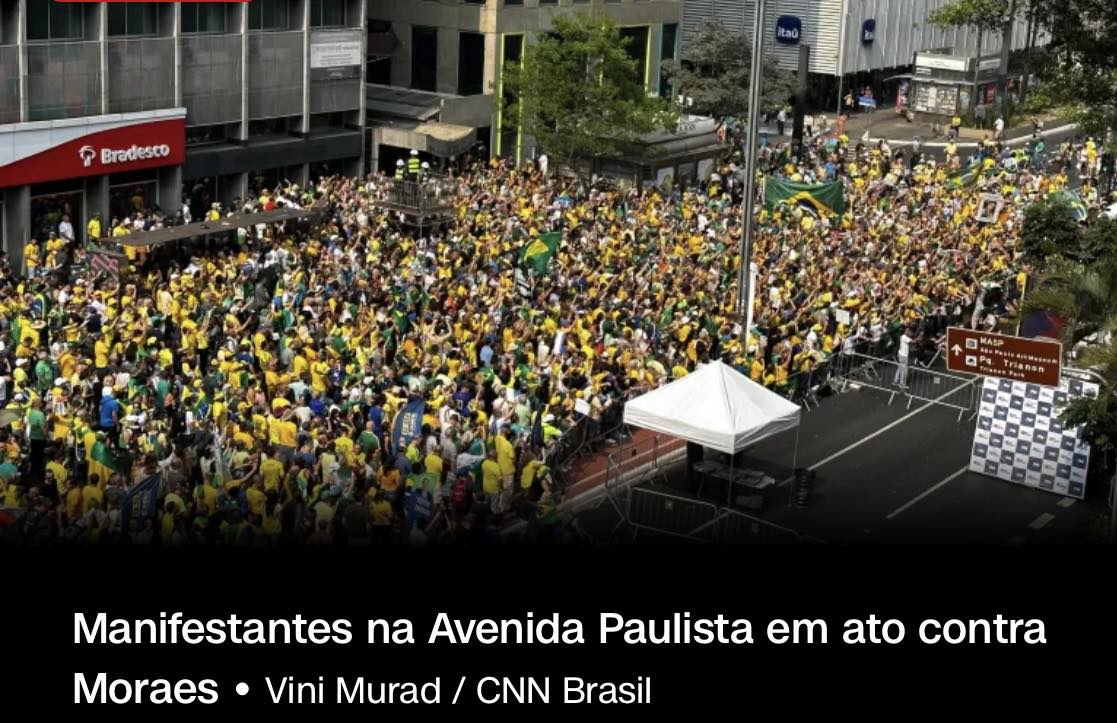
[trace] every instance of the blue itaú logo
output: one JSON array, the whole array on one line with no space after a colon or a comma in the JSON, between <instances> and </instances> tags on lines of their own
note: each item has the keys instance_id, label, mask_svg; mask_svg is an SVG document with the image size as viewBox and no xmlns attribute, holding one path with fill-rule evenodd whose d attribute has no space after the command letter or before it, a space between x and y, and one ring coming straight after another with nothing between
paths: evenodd
<instances>
[{"instance_id":1,"label":"blue ita\u00fa logo","mask_svg":"<svg viewBox=\"0 0 1117 723\"><path fill-rule=\"evenodd\" d=\"M863 21L861 37L861 43L866 46L872 45L875 39L875 19L871 18Z\"/></svg>"},{"instance_id":2,"label":"blue ita\u00fa logo","mask_svg":"<svg viewBox=\"0 0 1117 723\"><path fill-rule=\"evenodd\" d=\"M801 36L801 21L799 17L786 15L777 17L776 32L776 40L781 43L788 44L798 44Z\"/></svg>"}]
</instances>

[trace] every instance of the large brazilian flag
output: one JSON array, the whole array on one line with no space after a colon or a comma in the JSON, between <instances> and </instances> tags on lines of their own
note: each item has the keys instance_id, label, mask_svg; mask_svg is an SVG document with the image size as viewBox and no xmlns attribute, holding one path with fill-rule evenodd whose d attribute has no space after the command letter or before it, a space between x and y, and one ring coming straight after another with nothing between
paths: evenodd
<instances>
[{"instance_id":1,"label":"large brazilian flag","mask_svg":"<svg viewBox=\"0 0 1117 723\"><path fill-rule=\"evenodd\" d=\"M532 269L535 273L540 275L544 274L548 263L561 242L562 231L554 231L540 235L525 246L521 254L522 263Z\"/></svg>"},{"instance_id":2,"label":"large brazilian flag","mask_svg":"<svg viewBox=\"0 0 1117 723\"><path fill-rule=\"evenodd\" d=\"M822 184L807 184L790 182L767 178L764 184L764 204L767 209L772 210L781 205L800 206L820 215L841 214L845 212L844 189L842 183L838 181Z\"/></svg>"}]
</instances>

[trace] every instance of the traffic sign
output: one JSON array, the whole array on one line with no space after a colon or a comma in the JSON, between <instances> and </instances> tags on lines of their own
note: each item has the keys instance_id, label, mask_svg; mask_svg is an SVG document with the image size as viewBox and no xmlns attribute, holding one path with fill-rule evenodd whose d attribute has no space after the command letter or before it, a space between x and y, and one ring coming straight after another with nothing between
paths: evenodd
<instances>
[{"instance_id":1,"label":"traffic sign","mask_svg":"<svg viewBox=\"0 0 1117 723\"><path fill-rule=\"evenodd\" d=\"M990 377L997 377L1054 387L1059 385L1061 377L1062 346L1060 342L1025 338L950 326L947 331L947 368L952 371L965 372Z\"/></svg>"}]
</instances>

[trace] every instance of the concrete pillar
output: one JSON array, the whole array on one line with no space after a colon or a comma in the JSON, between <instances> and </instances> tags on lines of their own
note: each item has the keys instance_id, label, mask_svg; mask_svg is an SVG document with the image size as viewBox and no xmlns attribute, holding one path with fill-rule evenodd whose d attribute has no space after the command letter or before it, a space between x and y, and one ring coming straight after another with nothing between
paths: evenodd
<instances>
[{"instance_id":1,"label":"concrete pillar","mask_svg":"<svg viewBox=\"0 0 1117 723\"><path fill-rule=\"evenodd\" d=\"M4 208L3 221L4 251L8 254L11 270L18 272L23 270L23 247L30 236L30 186L4 188Z\"/></svg>"},{"instance_id":2,"label":"concrete pillar","mask_svg":"<svg viewBox=\"0 0 1117 723\"><path fill-rule=\"evenodd\" d=\"M300 165L294 178L290 179L290 180L301 188L305 188L309 185L310 171L310 165L305 163Z\"/></svg>"},{"instance_id":3,"label":"concrete pillar","mask_svg":"<svg viewBox=\"0 0 1117 723\"><path fill-rule=\"evenodd\" d=\"M457 94L458 82L460 42L460 34L456 28L447 28L443 27L438 29L437 36L437 62L436 91L443 93Z\"/></svg>"},{"instance_id":4,"label":"concrete pillar","mask_svg":"<svg viewBox=\"0 0 1117 723\"><path fill-rule=\"evenodd\" d=\"M367 142L369 147L369 161L367 169L367 173L374 174L379 170L379 151L382 132L380 127L375 126L369 129Z\"/></svg>"},{"instance_id":5,"label":"concrete pillar","mask_svg":"<svg viewBox=\"0 0 1117 723\"><path fill-rule=\"evenodd\" d=\"M219 198L225 210L230 209L235 198L239 198L243 200L247 194L248 184L249 180L247 171L242 173L223 175L220 180L219 187Z\"/></svg>"},{"instance_id":6,"label":"concrete pillar","mask_svg":"<svg viewBox=\"0 0 1117 723\"><path fill-rule=\"evenodd\" d=\"M100 76L101 93L100 112L104 115L109 113L109 86L110 80L109 76L107 39L108 35L107 26L108 15L107 4L99 3L96 8L97 28L97 34L96 38L99 42Z\"/></svg>"},{"instance_id":7,"label":"concrete pillar","mask_svg":"<svg viewBox=\"0 0 1117 723\"><path fill-rule=\"evenodd\" d=\"M85 193L83 213L85 218L79 219L72 219L76 234L80 239L85 240L85 226L95 213L100 213L102 221L102 234L108 234L111 230L109 179L107 175L88 177L85 181Z\"/></svg>"},{"instance_id":8,"label":"concrete pillar","mask_svg":"<svg viewBox=\"0 0 1117 723\"><path fill-rule=\"evenodd\" d=\"M171 216L182 207L182 166L173 166L159 169L157 192L157 202L165 215Z\"/></svg>"},{"instance_id":9,"label":"concrete pillar","mask_svg":"<svg viewBox=\"0 0 1117 723\"><path fill-rule=\"evenodd\" d=\"M26 39L26 6L27 0L19 0L16 17L17 27L18 63L19 81L20 115L21 121L26 122L30 120L29 111L28 55L28 51Z\"/></svg>"},{"instance_id":10,"label":"concrete pillar","mask_svg":"<svg viewBox=\"0 0 1117 723\"><path fill-rule=\"evenodd\" d=\"M661 60L663 36L663 25L659 23L649 24L648 69L648 83L645 90L649 93L658 94L662 70L661 65Z\"/></svg>"},{"instance_id":11,"label":"concrete pillar","mask_svg":"<svg viewBox=\"0 0 1117 723\"><path fill-rule=\"evenodd\" d=\"M310 77L311 15L311 4L309 0L305 0L302 5L303 17L302 21L303 37L303 74L302 117L299 132L304 138L310 134Z\"/></svg>"},{"instance_id":12,"label":"concrete pillar","mask_svg":"<svg viewBox=\"0 0 1117 723\"><path fill-rule=\"evenodd\" d=\"M485 33L485 46L484 61L485 65L483 85L485 94L492 94L497 92L500 72L499 64L501 36L497 33Z\"/></svg>"},{"instance_id":13,"label":"concrete pillar","mask_svg":"<svg viewBox=\"0 0 1117 723\"><path fill-rule=\"evenodd\" d=\"M399 41L391 58L391 85L401 87L410 87L411 81L412 23L392 20L392 29Z\"/></svg>"},{"instance_id":14,"label":"concrete pillar","mask_svg":"<svg viewBox=\"0 0 1117 723\"><path fill-rule=\"evenodd\" d=\"M249 49L248 26L248 3L244 3L239 7L240 13L241 61L241 120L238 138L243 141L247 141L249 137L249 102L248 98L249 80Z\"/></svg>"}]
</instances>

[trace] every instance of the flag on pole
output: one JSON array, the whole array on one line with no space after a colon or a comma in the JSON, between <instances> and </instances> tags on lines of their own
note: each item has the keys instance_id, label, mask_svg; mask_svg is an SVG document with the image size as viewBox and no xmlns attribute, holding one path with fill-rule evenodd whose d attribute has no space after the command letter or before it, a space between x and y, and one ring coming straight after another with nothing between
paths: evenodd
<instances>
[{"instance_id":1,"label":"flag on pole","mask_svg":"<svg viewBox=\"0 0 1117 723\"><path fill-rule=\"evenodd\" d=\"M767 177L764 183L764 206L770 211L781 205L799 206L821 215L842 214L846 210L843 185L838 181L822 184L806 184L783 181Z\"/></svg>"},{"instance_id":2,"label":"flag on pole","mask_svg":"<svg viewBox=\"0 0 1117 723\"><path fill-rule=\"evenodd\" d=\"M392 436L392 449L397 452L406 441L422 434L422 422L425 412L426 404L423 398L418 396L412 396L397 415L394 421Z\"/></svg>"},{"instance_id":3,"label":"flag on pole","mask_svg":"<svg viewBox=\"0 0 1117 723\"><path fill-rule=\"evenodd\" d=\"M561 242L562 231L553 231L541 235L525 246L521 254L521 262L530 268L536 273L541 275L545 273L547 265Z\"/></svg>"}]
</instances>

